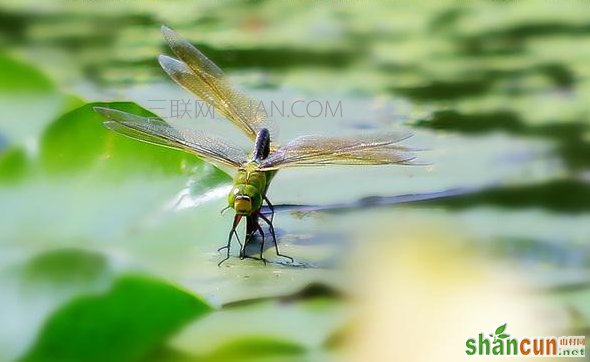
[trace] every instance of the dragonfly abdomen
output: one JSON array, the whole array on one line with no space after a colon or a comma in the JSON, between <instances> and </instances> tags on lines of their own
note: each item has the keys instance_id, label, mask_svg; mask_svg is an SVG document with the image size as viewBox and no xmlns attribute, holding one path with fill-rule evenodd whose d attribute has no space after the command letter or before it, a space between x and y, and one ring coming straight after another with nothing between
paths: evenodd
<instances>
[{"instance_id":1,"label":"dragonfly abdomen","mask_svg":"<svg viewBox=\"0 0 590 362\"><path fill-rule=\"evenodd\" d=\"M253 155L253 160L258 161L263 160L267 158L270 152L270 134L268 129L264 128L259 131L255 143L255 147Z\"/></svg>"}]
</instances>

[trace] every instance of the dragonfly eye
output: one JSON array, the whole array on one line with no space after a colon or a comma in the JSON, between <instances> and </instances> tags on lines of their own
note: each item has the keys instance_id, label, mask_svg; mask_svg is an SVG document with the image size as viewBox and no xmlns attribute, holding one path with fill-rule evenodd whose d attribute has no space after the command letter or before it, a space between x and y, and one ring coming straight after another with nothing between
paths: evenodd
<instances>
[{"instance_id":1,"label":"dragonfly eye","mask_svg":"<svg viewBox=\"0 0 590 362\"><path fill-rule=\"evenodd\" d=\"M251 212L252 210L252 203L250 197L245 195L237 195L234 202L234 208L238 214L247 214Z\"/></svg>"}]
</instances>

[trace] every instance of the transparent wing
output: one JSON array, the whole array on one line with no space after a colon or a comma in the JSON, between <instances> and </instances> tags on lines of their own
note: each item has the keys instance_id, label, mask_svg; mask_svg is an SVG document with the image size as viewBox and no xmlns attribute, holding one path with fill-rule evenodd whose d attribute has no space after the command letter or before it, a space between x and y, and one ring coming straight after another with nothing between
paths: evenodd
<instances>
[{"instance_id":1,"label":"transparent wing","mask_svg":"<svg viewBox=\"0 0 590 362\"><path fill-rule=\"evenodd\" d=\"M308 166L334 164L345 165L372 165L395 164L410 164L416 157L411 149L395 144L412 136L410 132L400 132L398 133L387 133L375 135L363 135L355 137L338 137L304 136L295 139L276 150L260 164L259 169L264 170L272 170L286 167L299 166Z\"/></svg>"},{"instance_id":2,"label":"transparent wing","mask_svg":"<svg viewBox=\"0 0 590 362\"><path fill-rule=\"evenodd\" d=\"M217 137L190 129L174 128L160 118L148 118L108 108L98 107L94 107L95 111L104 116L107 120L104 124L107 128L131 138L157 145L184 151L198 155L210 161L214 161L237 168L249 159L245 152L239 148Z\"/></svg>"},{"instance_id":3,"label":"transparent wing","mask_svg":"<svg viewBox=\"0 0 590 362\"><path fill-rule=\"evenodd\" d=\"M262 109L258 113L258 102L233 88L224 75L222 71L203 54L171 29L163 26L162 32L166 41L179 60L160 54L159 63L169 76L180 85L201 99L212 103L219 114L233 123L243 131L251 140L255 140L257 134L263 128L267 128L271 134L271 140L276 138L277 130L273 122Z\"/></svg>"},{"instance_id":4,"label":"transparent wing","mask_svg":"<svg viewBox=\"0 0 590 362\"><path fill-rule=\"evenodd\" d=\"M218 67L196 48L171 29L165 26L162 26L161 31L167 43L176 56L196 72L202 72L216 78L222 78L225 76L219 67Z\"/></svg>"}]
</instances>

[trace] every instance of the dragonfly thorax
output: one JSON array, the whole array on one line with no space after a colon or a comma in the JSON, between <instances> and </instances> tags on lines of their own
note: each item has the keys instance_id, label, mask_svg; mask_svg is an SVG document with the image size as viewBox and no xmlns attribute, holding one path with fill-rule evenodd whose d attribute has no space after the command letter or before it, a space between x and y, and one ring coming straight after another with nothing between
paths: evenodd
<instances>
[{"instance_id":1,"label":"dragonfly thorax","mask_svg":"<svg viewBox=\"0 0 590 362\"><path fill-rule=\"evenodd\" d=\"M237 214L248 215L252 213L252 212L260 209L262 205L263 194L266 188L266 176L265 172L253 170L257 163L253 162L240 169L239 169L234 181L233 186L229 194L228 199L229 206L235 209Z\"/></svg>"}]
</instances>

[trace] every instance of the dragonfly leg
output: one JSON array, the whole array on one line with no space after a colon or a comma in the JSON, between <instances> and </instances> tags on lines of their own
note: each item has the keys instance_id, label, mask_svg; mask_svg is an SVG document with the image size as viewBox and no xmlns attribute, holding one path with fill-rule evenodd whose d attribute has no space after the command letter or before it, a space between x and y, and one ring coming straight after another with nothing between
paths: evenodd
<instances>
[{"instance_id":1,"label":"dragonfly leg","mask_svg":"<svg viewBox=\"0 0 590 362\"><path fill-rule=\"evenodd\" d=\"M257 229L262 237L262 240L260 250L260 258L263 262L265 266L266 264L266 260L263 256L265 239L265 236L262 228L258 222L256 222L256 225Z\"/></svg>"},{"instance_id":2,"label":"dragonfly leg","mask_svg":"<svg viewBox=\"0 0 590 362\"><path fill-rule=\"evenodd\" d=\"M237 240L239 245L240 245L240 250L242 250L243 246L243 245L239 236L236 229L235 231L234 229L233 233L235 236ZM225 245L217 249L218 252L220 252L220 251L228 248L228 245Z\"/></svg>"},{"instance_id":3,"label":"dragonfly leg","mask_svg":"<svg viewBox=\"0 0 590 362\"><path fill-rule=\"evenodd\" d=\"M234 220L232 228L229 234L228 239L227 245L219 249L221 250L225 248L227 248L227 253L225 258L218 263L218 268L224 262L230 258L230 249L232 237L235 234L237 238L237 234L236 229L241 219L242 215L236 214L234 218Z\"/></svg>"},{"instance_id":4,"label":"dragonfly leg","mask_svg":"<svg viewBox=\"0 0 590 362\"><path fill-rule=\"evenodd\" d=\"M241 256L241 259L246 259L246 258L263 261L265 265L267 261L263 256L265 237L264 233L258 221L258 218L256 214L251 215L253 216L248 217L247 222L247 238L245 242L244 248L244 252ZM251 241L254 236L256 232L259 232L262 238L260 253L260 258L252 256L246 254L245 250L245 246Z\"/></svg>"},{"instance_id":5,"label":"dragonfly leg","mask_svg":"<svg viewBox=\"0 0 590 362\"><path fill-rule=\"evenodd\" d=\"M263 198L264 202L265 200L271 212L270 222L272 223L274 220L274 215L275 213L273 204L270 201L266 195L264 195Z\"/></svg>"},{"instance_id":6,"label":"dragonfly leg","mask_svg":"<svg viewBox=\"0 0 590 362\"><path fill-rule=\"evenodd\" d=\"M272 237L276 252L277 256L280 256L289 259L293 264L294 260L292 257L280 253L279 250L276 238L274 227L271 221L263 215L261 213L260 216L269 226L269 229Z\"/></svg>"},{"instance_id":7,"label":"dragonfly leg","mask_svg":"<svg viewBox=\"0 0 590 362\"><path fill-rule=\"evenodd\" d=\"M243 247L241 247L240 254L240 259L242 259L242 260L248 257L248 255L246 255L246 247L250 241L252 237L252 234L247 234L245 238L245 241Z\"/></svg>"},{"instance_id":8,"label":"dragonfly leg","mask_svg":"<svg viewBox=\"0 0 590 362\"><path fill-rule=\"evenodd\" d=\"M256 231L255 223L256 223L255 217L252 215L246 217L246 235L244 245L242 249L240 254L240 258L243 259L248 257L246 254L246 247L253 237L253 236Z\"/></svg>"}]
</instances>

